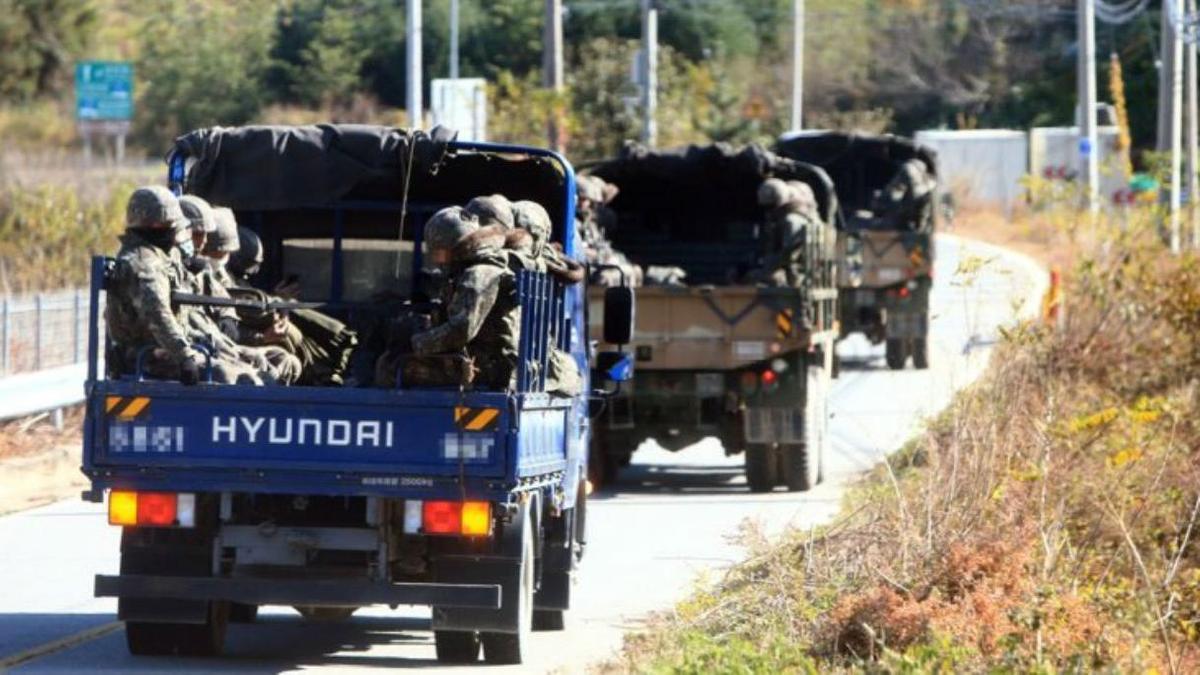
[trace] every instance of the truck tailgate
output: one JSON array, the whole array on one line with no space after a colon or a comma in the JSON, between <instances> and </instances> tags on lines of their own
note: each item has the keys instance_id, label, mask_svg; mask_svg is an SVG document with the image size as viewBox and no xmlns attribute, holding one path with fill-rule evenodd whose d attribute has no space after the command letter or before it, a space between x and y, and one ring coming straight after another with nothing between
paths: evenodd
<instances>
[{"instance_id":1,"label":"truck tailgate","mask_svg":"<svg viewBox=\"0 0 1200 675\"><path fill-rule=\"evenodd\" d=\"M767 289L750 286L722 287L644 287L637 289L637 319L633 346L639 367L688 370L729 370L768 358L774 354L808 347L811 336L795 319L798 295L789 289ZM603 289L593 289L590 297L593 315L602 311ZM599 339L603 335L594 327L592 338Z\"/></svg>"},{"instance_id":2,"label":"truck tailgate","mask_svg":"<svg viewBox=\"0 0 1200 675\"><path fill-rule=\"evenodd\" d=\"M502 394L429 391L354 390L352 404L345 390L333 388L278 388L235 386L183 386L176 383L105 381L96 383L89 397L84 462L93 477L151 476L169 471L176 480L222 473L269 483L273 474L313 472L366 487L432 486L435 477L495 478L551 473L565 465L565 408L544 397L527 400ZM538 429L538 447L516 447L515 418L519 416L521 424Z\"/></svg>"}]
</instances>

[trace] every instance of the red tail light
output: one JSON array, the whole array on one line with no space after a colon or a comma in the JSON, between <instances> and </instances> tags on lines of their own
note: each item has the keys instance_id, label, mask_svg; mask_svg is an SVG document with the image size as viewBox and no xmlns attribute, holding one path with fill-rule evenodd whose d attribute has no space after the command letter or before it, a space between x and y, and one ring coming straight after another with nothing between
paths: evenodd
<instances>
[{"instance_id":1,"label":"red tail light","mask_svg":"<svg viewBox=\"0 0 1200 675\"><path fill-rule=\"evenodd\" d=\"M427 534L455 535L459 533L461 525L461 502L449 501L425 501L423 506L422 521L422 530Z\"/></svg>"}]
</instances>

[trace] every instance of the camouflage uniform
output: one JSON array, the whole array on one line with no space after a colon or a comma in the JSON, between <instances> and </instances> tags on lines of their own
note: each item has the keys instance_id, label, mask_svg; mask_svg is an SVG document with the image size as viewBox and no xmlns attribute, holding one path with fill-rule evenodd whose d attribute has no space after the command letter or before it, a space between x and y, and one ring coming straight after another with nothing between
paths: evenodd
<instances>
[{"instance_id":1,"label":"camouflage uniform","mask_svg":"<svg viewBox=\"0 0 1200 675\"><path fill-rule=\"evenodd\" d=\"M763 247L763 267L757 274L758 280L773 285L801 288L808 283L806 271L806 249L813 229L820 226L813 194L810 187L800 182L786 183L779 179L772 178L765 181L759 188L758 201L767 211L763 234L761 240Z\"/></svg>"},{"instance_id":2,"label":"camouflage uniform","mask_svg":"<svg viewBox=\"0 0 1200 675\"><path fill-rule=\"evenodd\" d=\"M151 377L169 379L186 379L198 376L205 368L207 359L196 346L207 336L221 333L203 314L188 306L172 306L171 292L192 290L186 272L174 253L179 242L189 239L188 224L174 195L160 185L137 189L131 197L127 209L127 227L108 288L106 312L106 327L112 346L110 369L117 374L134 373L139 355L144 349L150 348L143 362L144 372ZM222 383L239 382L261 384L261 379L253 368L221 352L212 355L213 380Z\"/></svg>"},{"instance_id":3,"label":"camouflage uniform","mask_svg":"<svg viewBox=\"0 0 1200 675\"><path fill-rule=\"evenodd\" d=\"M488 231L487 236L473 237L479 230L478 221L459 207L450 207L437 213L426 227L426 238L432 263L449 250L450 275L447 280L448 302L445 309L445 320L411 337L412 352L419 358L411 360L403 373L408 384L452 384L438 368L437 359L466 352L475 373L473 381L484 388L507 389L512 387L517 364L520 317L516 294L515 277L503 247L504 237Z\"/></svg>"},{"instance_id":4,"label":"camouflage uniform","mask_svg":"<svg viewBox=\"0 0 1200 675\"><path fill-rule=\"evenodd\" d=\"M552 226L549 215L541 205L531 201L519 201L513 204L516 225L518 229L527 230L530 235L529 254L536 263L534 270L546 272L567 285L583 281L585 274L581 265L563 254L560 250L548 244ZM550 350L545 388L548 393L572 396L582 393L583 383L579 365L569 353L555 347ZM559 336L552 331L548 337L552 345L558 344Z\"/></svg>"},{"instance_id":5,"label":"camouflage uniform","mask_svg":"<svg viewBox=\"0 0 1200 675\"><path fill-rule=\"evenodd\" d=\"M641 267L633 263L622 253L614 249L608 238L616 230L617 214L607 205L617 194L617 188L597 177L584 175L577 179L576 227L584 242L584 257L588 265L593 268L603 265L614 266L624 272L625 283L635 287L643 284L643 271ZM616 286L621 284L621 274L610 269L593 271L592 282L604 286Z\"/></svg>"},{"instance_id":6,"label":"camouflage uniform","mask_svg":"<svg viewBox=\"0 0 1200 675\"><path fill-rule=\"evenodd\" d=\"M892 226L896 229L909 229L919 231L927 229L933 221L934 195L936 188L936 180L929 173L924 163L917 159L913 159L904 163L896 174L876 197L873 206L873 210L893 221Z\"/></svg>"}]
</instances>

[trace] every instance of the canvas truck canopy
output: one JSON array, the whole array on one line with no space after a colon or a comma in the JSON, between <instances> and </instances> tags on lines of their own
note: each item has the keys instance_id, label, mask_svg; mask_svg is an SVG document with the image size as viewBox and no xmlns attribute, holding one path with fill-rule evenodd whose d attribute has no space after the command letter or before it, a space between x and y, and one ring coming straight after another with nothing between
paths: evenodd
<instances>
[{"instance_id":1,"label":"canvas truck canopy","mask_svg":"<svg viewBox=\"0 0 1200 675\"><path fill-rule=\"evenodd\" d=\"M610 234L615 247L640 265L663 265L683 267L689 284L727 283L753 267L759 247L755 240L758 229L766 215L757 200L757 190L762 181L769 177L802 181L812 188L822 218L832 223L837 211L837 198L828 176L820 168L777 155L755 144L740 149L724 144L694 146L668 151L653 151L636 144L628 144L617 158L592 164L588 172L616 186L620 191L609 205L617 214L618 227Z\"/></svg>"},{"instance_id":2,"label":"canvas truck canopy","mask_svg":"<svg viewBox=\"0 0 1200 675\"><path fill-rule=\"evenodd\" d=\"M818 166L825 170L836 187L838 199L847 212L870 208L875 192L883 188L896 175L902 164L912 159L921 160L930 175L937 178L937 160L935 151L903 137L885 134L877 135L820 131L785 135L775 144L775 152L783 156Z\"/></svg>"},{"instance_id":3,"label":"canvas truck canopy","mask_svg":"<svg viewBox=\"0 0 1200 675\"><path fill-rule=\"evenodd\" d=\"M477 196L499 193L513 200L534 200L547 209L554 227L552 237L572 253L574 196L570 165L549 151L524 147L457 142L453 131L438 126L429 132L380 126L323 124L306 126L257 126L199 129L178 138L170 157L172 186L234 210L238 221L261 236L265 258L256 282L265 287L293 275L301 277L306 298L364 300L381 287L406 293L420 264L419 245L424 224L434 212L449 205L462 205Z\"/></svg>"}]
</instances>

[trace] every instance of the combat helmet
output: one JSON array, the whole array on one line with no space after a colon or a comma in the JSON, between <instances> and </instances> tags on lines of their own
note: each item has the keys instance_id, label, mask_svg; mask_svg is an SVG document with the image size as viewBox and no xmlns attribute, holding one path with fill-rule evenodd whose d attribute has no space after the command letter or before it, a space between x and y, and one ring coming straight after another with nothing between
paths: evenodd
<instances>
[{"instance_id":1,"label":"combat helmet","mask_svg":"<svg viewBox=\"0 0 1200 675\"><path fill-rule=\"evenodd\" d=\"M207 201L195 195L184 195L178 198L180 207L184 215L188 220L192 229L210 235L218 228L213 209Z\"/></svg>"},{"instance_id":2,"label":"combat helmet","mask_svg":"<svg viewBox=\"0 0 1200 675\"><path fill-rule=\"evenodd\" d=\"M247 278L257 274L264 259L263 245L257 234L245 227L239 225L237 232L239 246L237 251L232 253L226 267L232 274Z\"/></svg>"},{"instance_id":3,"label":"combat helmet","mask_svg":"<svg viewBox=\"0 0 1200 675\"><path fill-rule=\"evenodd\" d=\"M541 205L536 202L527 200L521 200L512 204L512 213L516 227L529 231L533 239L533 254L539 256L550 236L552 226L549 214Z\"/></svg>"},{"instance_id":4,"label":"combat helmet","mask_svg":"<svg viewBox=\"0 0 1200 675\"><path fill-rule=\"evenodd\" d=\"M761 183L757 192L757 200L760 206L771 208L776 208L784 205L791 199L791 191L789 187L783 180L776 178L770 178Z\"/></svg>"},{"instance_id":5,"label":"combat helmet","mask_svg":"<svg viewBox=\"0 0 1200 675\"><path fill-rule=\"evenodd\" d=\"M178 198L164 186L153 185L136 188L129 198L126 211L126 229L141 229L145 230L164 229L172 229L186 233L191 224L182 211Z\"/></svg>"},{"instance_id":6,"label":"combat helmet","mask_svg":"<svg viewBox=\"0 0 1200 675\"><path fill-rule=\"evenodd\" d=\"M464 208L466 212L476 217L482 226L498 224L510 231L515 226L512 204L508 198L500 193L472 198Z\"/></svg>"},{"instance_id":7,"label":"combat helmet","mask_svg":"<svg viewBox=\"0 0 1200 675\"><path fill-rule=\"evenodd\" d=\"M449 265L453 248L465 237L479 228L479 223L475 216L458 206L450 206L442 209L433 215L425 224L423 236L424 254L428 265L435 267L445 267Z\"/></svg>"},{"instance_id":8,"label":"combat helmet","mask_svg":"<svg viewBox=\"0 0 1200 675\"><path fill-rule=\"evenodd\" d=\"M204 253L232 253L237 251L240 245L236 219L231 209L223 207L214 209L216 227L208 238L204 249Z\"/></svg>"}]
</instances>

